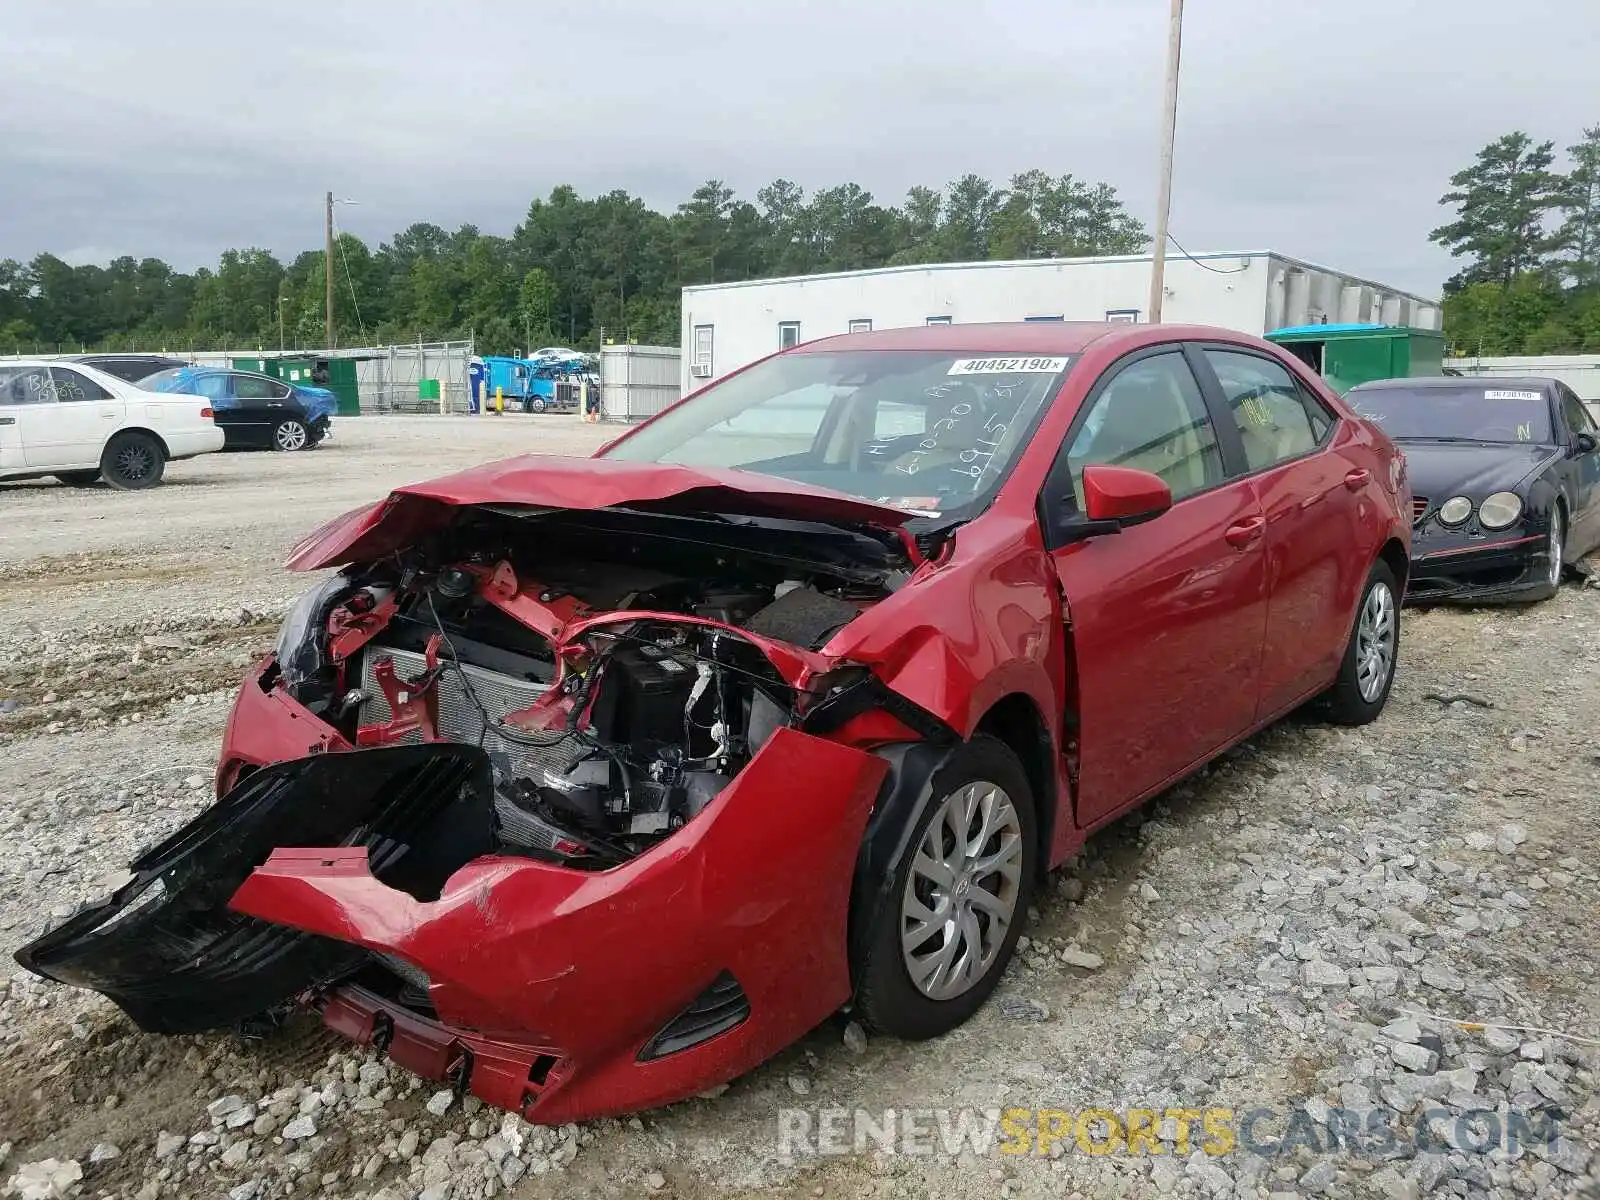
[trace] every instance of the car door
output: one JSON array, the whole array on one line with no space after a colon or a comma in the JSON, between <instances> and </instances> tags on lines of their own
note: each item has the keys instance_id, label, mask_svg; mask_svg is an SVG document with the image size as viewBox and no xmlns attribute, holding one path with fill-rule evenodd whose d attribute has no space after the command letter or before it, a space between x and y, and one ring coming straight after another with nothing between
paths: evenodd
<instances>
[{"instance_id":1,"label":"car door","mask_svg":"<svg viewBox=\"0 0 1600 1200\"><path fill-rule=\"evenodd\" d=\"M1282 363L1263 353L1223 343L1194 347L1195 364L1235 470L1248 479L1265 516L1268 598L1257 721L1275 716L1333 680L1348 640L1350 618L1371 562L1358 545L1365 524L1359 514L1365 487L1375 484L1370 470L1330 446L1338 419Z\"/></svg>"},{"instance_id":2,"label":"car door","mask_svg":"<svg viewBox=\"0 0 1600 1200\"><path fill-rule=\"evenodd\" d=\"M29 424L23 434L27 464L31 468L92 468L99 463L106 441L123 422L126 412L124 401L78 370L53 364L49 369L48 402L30 407L27 415Z\"/></svg>"},{"instance_id":3,"label":"car door","mask_svg":"<svg viewBox=\"0 0 1600 1200\"><path fill-rule=\"evenodd\" d=\"M1248 481L1228 481L1213 419L1180 345L1168 344L1121 359L1094 385L1066 437L1042 497L1051 556L1062 587L1076 677L1075 730L1079 824L1095 824L1182 775L1248 731L1254 719L1266 607L1264 516ZM1094 462L1149 470L1166 480L1175 498L1172 510L1146 523L1058 547L1049 532L1058 514L1082 512L1082 468Z\"/></svg>"},{"instance_id":4,"label":"car door","mask_svg":"<svg viewBox=\"0 0 1600 1200\"><path fill-rule=\"evenodd\" d=\"M1573 458L1574 509L1570 517L1570 528L1568 536L1568 557L1576 557L1600 546L1600 431L1587 407L1569 387L1558 384L1558 394L1568 430L1568 452ZM1578 445L1579 438L1586 433L1596 446L1585 453Z\"/></svg>"},{"instance_id":5,"label":"car door","mask_svg":"<svg viewBox=\"0 0 1600 1200\"><path fill-rule=\"evenodd\" d=\"M292 406L290 388L284 383L267 377L248 374L229 375L234 400L251 444L270 445L273 431L283 417L298 415L298 409Z\"/></svg>"},{"instance_id":6,"label":"car door","mask_svg":"<svg viewBox=\"0 0 1600 1200\"><path fill-rule=\"evenodd\" d=\"M53 407L53 391L47 367L10 367L0 363L0 471L12 472L27 469L26 437L30 433L42 439L49 414L43 411L47 405Z\"/></svg>"}]
</instances>

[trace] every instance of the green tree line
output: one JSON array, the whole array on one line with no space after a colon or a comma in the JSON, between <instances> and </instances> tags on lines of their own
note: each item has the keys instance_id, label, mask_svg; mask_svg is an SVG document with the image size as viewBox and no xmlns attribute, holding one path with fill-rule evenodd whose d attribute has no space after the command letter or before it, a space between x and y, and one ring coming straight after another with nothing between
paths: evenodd
<instances>
[{"instance_id":1,"label":"green tree line","mask_svg":"<svg viewBox=\"0 0 1600 1200\"><path fill-rule=\"evenodd\" d=\"M1566 170L1559 169L1553 141L1535 142L1521 130L1506 134L1479 151L1473 164L1456 174L1440 203L1455 209L1455 219L1431 233L1431 238L1468 264L1445 284L1444 329L1452 352L1466 356L1529 355L1600 352L1600 128L1586 128L1580 141L1566 150Z\"/></svg>"},{"instance_id":2,"label":"green tree line","mask_svg":"<svg viewBox=\"0 0 1600 1200\"><path fill-rule=\"evenodd\" d=\"M941 189L914 187L899 206L883 206L852 182L807 194L797 183L779 179L744 201L720 181L708 181L668 215L621 189L587 199L565 184L533 203L509 237L418 222L374 249L352 234L338 234L333 260L336 335L343 346L475 338L482 353L503 353L557 342L594 347L602 331L644 342L678 343L680 289L691 284L906 263L1132 253L1147 248L1150 238L1108 185L1035 170L1016 175L1005 188L970 174ZM58 348L177 350L323 345L326 257L321 249L305 251L286 264L264 249L225 250L216 266L184 274L157 258L120 257L107 265L71 265L46 252L27 263L0 259L0 352L45 352Z\"/></svg>"}]
</instances>

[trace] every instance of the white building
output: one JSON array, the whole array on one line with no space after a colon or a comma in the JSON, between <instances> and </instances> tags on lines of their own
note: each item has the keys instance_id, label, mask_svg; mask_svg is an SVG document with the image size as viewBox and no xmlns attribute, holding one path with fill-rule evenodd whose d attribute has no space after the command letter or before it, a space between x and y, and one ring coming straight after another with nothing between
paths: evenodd
<instances>
[{"instance_id":1,"label":"white building","mask_svg":"<svg viewBox=\"0 0 1600 1200\"><path fill-rule=\"evenodd\" d=\"M683 383L685 392L784 347L845 332L935 324L1005 321L1139 321L1147 319L1151 256L1114 257L896 266L858 271L686 287L682 299ZM1163 318L1165 322L1211 324L1259 335L1277 328L1304 324L1370 322L1437 330L1441 323L1440 302L1267 251L1168 257Z\"/></svg>"}]
</instances>

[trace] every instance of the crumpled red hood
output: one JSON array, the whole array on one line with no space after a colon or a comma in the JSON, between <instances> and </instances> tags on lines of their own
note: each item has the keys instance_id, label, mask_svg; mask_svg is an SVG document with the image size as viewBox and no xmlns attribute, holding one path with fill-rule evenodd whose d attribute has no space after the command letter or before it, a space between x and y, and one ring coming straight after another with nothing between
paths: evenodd
<instances>
[{"instance_id":1,"label":"crumpled red hood","mask_svg":"<svg viewBox=\"0 0 1600 1200\"><path fill-rule=\"evenodd\" d=\"M730 469L527 454L392 491L387 498L335 517L295 545L286 562L288 569L304 571L374 559L404 547L447 524L458 507L485 504L524 505L557 509L588 510L645 503L663 509L862 523L893 530L904 524L914 513L779 478Z\"/></svg>"}]
</instances>

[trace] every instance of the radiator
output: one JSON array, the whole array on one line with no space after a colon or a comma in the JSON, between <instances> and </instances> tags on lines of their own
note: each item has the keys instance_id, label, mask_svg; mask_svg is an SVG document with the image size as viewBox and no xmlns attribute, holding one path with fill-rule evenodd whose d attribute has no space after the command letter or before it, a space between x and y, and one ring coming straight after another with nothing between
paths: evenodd
<instances>
[{"instance_id":1,"label":"radiator","mask_svg":"<svg viewBox=\"0 0 1600 1200\"><path fill-rule=\"evenodd\" d=\"M560 775L570 770L589 750L579 738L528 731L527 737L549 739L549 745L527 744L502 737L491 725L509 714L529 707L549 686L497 673L464 663L459 668L447 666L438 679L438 733L448 740L481 746L497 764L509 769L514 777L538 777L541 767ZM391 659L397 676L405 681L422 677L427 663L420 652L371 645L362 656L361 686L365 696L358 713L361 726L380 725L393 718L389 703L374 673L378 662ZM497 789L495 803L503 833L520 844L553 847L559 831L513 804ZM395 744L416 744L422 742L422 731L414 729L397 739ZM461 678L464 672L478 703L468 694ZM487 732L479 704L492 723Z\"/></svg>"}]
</instances>

